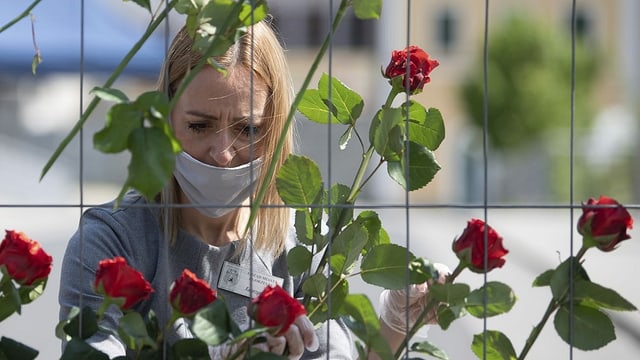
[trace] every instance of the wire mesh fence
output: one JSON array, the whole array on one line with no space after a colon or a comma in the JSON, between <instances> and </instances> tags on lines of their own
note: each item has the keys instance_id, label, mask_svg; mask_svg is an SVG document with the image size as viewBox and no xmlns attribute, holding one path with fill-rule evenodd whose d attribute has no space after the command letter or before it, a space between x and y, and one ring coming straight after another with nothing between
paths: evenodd
<instances>
[{"instance_id":1,"label":"wire mesh fence","mask_svg":"<svg viewBox=\"0 0 640 360\"><path fill-rule=\"evenodd\" d=\"M356 214L369 210L376 210L392 242L407 247L413 254L454 267L458 262L450 243L461 234L470 218L483 219L501 233L509 252L505 266L484 276L465 272L459 279L475 288L496 280L510 285L518 299L511 312L484 320L468 316L454 322L447 331L432 325L427 338L455 359L475 358L470 348L473 335L497 328L509 336L517 352L523 347L528 334L544 313L550 294L547 288L531 287L535 277L578 251L582 243L575 224L582 213L581 202L604 194L616 198L637 218L634 141L628 139L637 119L633 112L603 112L596 124L583 130L584 115L576 116L584 98L575 91L584 80L578 76L576 49L583 35L588 39L605 38L594 15L600 10L609 15L613 11L603 4L579 7L574 0L563 5L568 46L558 50L569 55L561 81L567 86L555 124L538 135L536 144L520 149L498 147L490 125L494 118L491 97L504 79L492 66L490 28L512 9L501 2L470 5L455 3L445 6L442 1L416 2L408 1L398 4L385 2L383 15L376 25L347 14L348 32L330 34L328 51L319 68L365 95L364 119L375 118L376 105L384 102L389 84L378 73L387 64L390 50L418 43L441 63L417 100L442 110L447 134L442 146L433 152L443 168L424 189L408 192L381 171L363 187L361 199L353 207ZM61 132L37 132L44 125L33 119L40 114L50 116L45 98L69 95L80 102L71 102L81 113L87 106L88 90L105 79L104 75L73 70L65 75L51 74L41 79L49 84L45 90L37 90L40 80L3 76L2 105L4 155L0 158L9 176L4 176L0 212L5 228L21 229L42 243L54 258L53 274L41 299L0 324L0 333L37 346L43 358L58 358L61 344L53 332L58 319L59 266L66 244L78 225L81 212L115 198L126 177L126 157L101 154L93 150L90 139L101 126L107 107L99 108L97 113L43 180L38 181L42 165L60 137ZM339 4L329 1L310 5L277 0L270 2L298 89L316 51L318 32L327 31ZM346 150L338 149L344 129L335 124L313 124L297 113L297 152L315 159L327 184L351 181L359 158L352 137ZM599 350L586 352L565 344L549 322L529 355L533 358L600 359L606 356L629 358L640 353L640 331L637 312L609 312L618 339ZM633 284L633 266L639 249L632 229L631 238L612 253L589 253L584 265L593 281L617 290L634 304L640 303L640 294ZM481 112L465 114L458 92L464 77L460 68L470 68L474 56L480 66ZM138 94L154 86L154 78L132 76L118 83ZM381 289L354 278L350 281L351 293L366 293L375 305ZM518 85L509 92L494 95L504 100L516 102ZM423 28L430 9L436 15L432 32ZM465 33L483 33L474 46L465 41ZM544 5L523 6L530 17ZM358 128L365 139L369 136L367 122ZM469 125L469 117L481 118L479 128ZM475 56L455 51L476 47ZM549 80L537 73L526 80ZM611 134L617 141L599 138L601 133ZM60 119L59 129L66 129L70 123ZM473 15L460 10L468 5ZM614 5L624 10L624 0ZM306 27L306 35L297 27L290 24ZM517 122L517 113L506 119ZM528 95L544 97L544 93L536 92ZM33 329L24 324L42 324ZM607 121L621 125L606 127ZM621 126L629 130L615 133Z\"/></svg>"}]
</instances>

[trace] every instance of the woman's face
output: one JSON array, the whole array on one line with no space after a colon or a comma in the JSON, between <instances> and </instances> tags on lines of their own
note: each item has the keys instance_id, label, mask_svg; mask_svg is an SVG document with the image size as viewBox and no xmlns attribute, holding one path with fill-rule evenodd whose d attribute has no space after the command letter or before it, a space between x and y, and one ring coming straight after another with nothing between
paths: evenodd
<instances>
[{"instance_id":1,"label":"woman's face","mask_svg":"<svg viewBox=\"0 0 640 360\"><path fill-rule=\"evenodd\" d=\"M226 76L213 68L206 65L189 84L177 102L172 113L172 122L176 136L181 143L185 152L202 162L219 167L235 167L260 157L263 153L262 139L267 131L266 120L263 115L268 94L268 89L264 81L257 76L253 77L253 89L249 70L240 65L229 68ZM253 98L250 97L253 90Z\"/></svg>"}]
</instances>

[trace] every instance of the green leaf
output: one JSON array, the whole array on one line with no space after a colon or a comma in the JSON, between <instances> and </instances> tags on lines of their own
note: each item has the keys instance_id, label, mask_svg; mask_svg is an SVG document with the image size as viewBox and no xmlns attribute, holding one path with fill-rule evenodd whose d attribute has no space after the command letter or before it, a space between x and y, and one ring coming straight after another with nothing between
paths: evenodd
<instances>
[{"instance_id":1,"label":"green leaf","mask_svg":"<svg viewBox=\"0 0 640 360\"><path fill-rule=\"evenodd\" d=\"M48 278L44 278L35 282L31 285L27 286L21 286L19 290L20 299L22 304L25 305L31 303L43 294L47 284Z\"/></svg>"},{"instance_id":2,"label":"green leaf","mask_svg":"<svg viewBox=\"0 0 640 360\"><path fill-rule=\"evenodd\" d=\"M129 312L120 318L118 326L118 334L122 342L129 348L133 350L139 350L146 346L156 349L156 342L148 335L146 325L140 313L136 312Z\"/></svg>"},{"instance_id":3,"label":"green leaf","mask_svg":"<svg viewBox=\"0 0 640 360\"><path fill-rule=\"evenodd\" d=\"M408 114L409 122L409 139L414 142L426 147L430 150L435 151L440 145L444 139L445 135L445 130L443 118L439 110L435 108L430 108L428 112L420 103L414 101L410 101L409 116ZM403 115L407 109L403 107Z\"/></svg>"},{"instance_id":4,"label":"green leaf","mask_svg":"<svg viewBox=\"0 0 640 360\"><path fill-rule=\"evenodd\" d=\"M483 359L485 344L486 340L486 355L485 360L515 360L517 356L511 342L508 337L499 331L492 330L488 330L485 332L474 335L474 336L471 348L474 353L478 358Z\"/></svg>"},{"instance_id":5,"label":"green leaf","mask_svg":"<svg viewBox=\"0 0 640 360\"><path fill-rule=\"evenodd\" d=\"M210 356L208 351L208 347L205 343L198 339L190 338L185 339L181 339L175 342L172 346L175 356L179 359L202 360L209 360Z\"/></svg>"},{"instance_id":6,"label":"green leaf","mask_svg":"<svg viewBox=\"0 0 640 360\"><path fill-rule=\"evenodd\" d=\"M399 161L402 155L403 151L404 132L401 124L403 119L401 109L395 108L380 109L372 121L370 136L374 148L379 155L385 159L391 161Z\"/></svg>"},{"instance_id":7,"label":"green leaf","mask_svg":"<svg viewBox=\"0 0 640 360\"><path fill-rule=\"evenodd\" d=\"M424 341L412 344L411 351L427 354L435 358L443 360L448 360L449 358L446 353L428 341Z\"/></svg>"},{"instance_id":8,"label":"green leaf","mask_svg":"<svg viewBox=\"0 0 640 360\"><path fill-rule=\"evenodd\" d=\"M480 288L472 291L467 297L465 309L473 316L479 318L495 316L510 311L516 301L515 295L510 287L502 282L488 282ZM486 293L486 308L485 305L485 291Z\"/></svg>"},{"instance_id":9,"label":"green leaf","mask_svg":"<svg viewBox=\"0 0 640 360\"><path fill-rule=\"evenodd\" d=\"M350 317L344 319L346 325L358 338L364 342L367 347L371 349L384 360L394 358L387 342L380 333L380 325L377 314L367 296L362 294L349 294L342 305L345 311Z\"/></svg>"},{"instance_id":10,"label":"green leaf","mask_svg":"<svg viewBox=\"0 0 640 360\"><path fill-rule=\"evenodd\" d=\"M600 310L578 304L573 304L573 316L571 316L568 304L562 306L558 309L554 318L554 325L559 336L567 343L581 350L594 350L602 347L612 341L616 338L613 324L607 315L600 311ZM570 319L573 318L573 340L570 336Z\"/></svg>"},{"instance_id":11,"label":"green leaf","mask_svg":"<svg viewBox=\"0 0 640 360\"><path fill-rule=\"evenodd\" d=\"M363 255L366 255L373 247L384 244L388 244L391 242L386 230L382 226L381 222L377 213L369 210L365 210L358 214L358 216L354 222L362 224L367 231L368 237L367 243L363 251Z\"/></svg>"},{"instance_id":12,"label":"green leaf","mask_svg":"<svg viewBox=\"0 0 640 360\"><path fill-rule=\"evenodd\" d=\"M69 314L69 318L60 322L56 328L56 333L57 337L64 340L69 336L73 338L79 338L85 340L91 337L99 330L96 313L90 307L86 306L82 309L82 316L80 316L80 311L78 308L74 308ZM80 323L80 319L82 319L82 323Z\"/></svg>"},{"instance_id":13,"label":"green leaf","mask_svg":"<svg viewBox=\"0 0 640 360\"><path fill-rule=\"evenodd\" d=\"M310 213L308 210L296 210L295 215L294 226L296 230L297 239L303 244L310 246L314 244L314 228Z\"/></svg>"},{"instance_id":14,"label":"green leaf","mask_svg":"<svg viewBox=\"0 0 640 360\"><path fill-rule=\"evenodd\" d=\"M37 69L37 68L42 61L42 58L39 52L37 50L32 59L31 69L33 75L36 75Z\"/></svg>"},{"instance_id":15,"label":"green leaf","mask_svg":"<svg viewBox=\"0 0 640 360\"><path fill-rule=\"evenodd\" d=\"M348 144L348 142L351 138L354 128L353 126L349 126L345 132L340 136L339 141L339 146L340 150L345 150Z\"/></svg>"},{"instance_id":16,"label":"green leaf","mask_svg":"<svg viewBox=\"0 0 640 360\"><path fill-rule=\"evenodd\" d=\"M634 311L638 309L631 303L618 294L616 291L588 281L579 281L574 284L573 295L573 299L579 302L583 305L596 308L603 308L620 311Z\"/></svg>"},{"instance_id":17,"label":"green leaf","mask_svg":"<svg viewBox=\"0 0 640 360\"><path fill-rule=\"evenodd\" d=\"M8 281L3 281L2 288L2 293L4 293L4 296L0 297L0 322L14 313L14 312L21 313L21 301L19 292L16 288L12 280L11 280L6 273L3 277L3 280L8 278Z\"/></svg>"},{"instance_id":18,"label":"green leaf","mask_svg":"<svg viewBox=\"0 0 640 360\"><path fill-rule=\"evenodd\" d=\"M118 103L127 103L129 100L125 93L118 89L109 88L101 87L94 87L89 93L92 94L103 100Z\"/></svg>"},{"instance_id":19,"label":"green leaf","mask_svg":"<svg viewBox=\"0 0 640 360\"><path fill-rule=\"evenodd\" d=\"M253 5L245 3L243 4L239 15L239 19L243 25L248 26L252 25L264 19L268 14L269 10L265 1L259 1L251 1Z\"/></svg>"},{"instance_id":20,"label":"green leaf","mask_svg":"<svg viewBox=\"0 0 640 360\"><path fill-rule=\"evenodd\" d=\"M353 207L344 205L351 205L346 202L351 190L348 186L339 183L333 185L331 188L331 200L329 203L336 206L331 208L329 212L329 208L325 208L325 212L330 216L328 220L328 226L332 229L340 229L352 220L353 216Z\"/></svg>"},{"instance_id":21,"label":"green leaf","mask_svg":"<svg viewBox=\"0 0 640 360\"><path fill-rule=\"evenodd\" d=\"M7 337L2 336L0 339L0 354L4 354L7 359L16 360L31 360L36 358L39 353L40 352L24 344Z\"/></svg>"},{"instance_id":22,"label":"green leaf","mask_svg":"<svg viewBox=\"0 0 640 360\"><path fill-rule=\"evenodd\" d=\"M76 338L72 338L66 345L63 353L60 359L61 360L109 360L109 356L106 354L96 349L82 340Z\"/></svg>"},{"instance_id":23,"label":"green leaf","mask_svg":"<svg viewBox=\"0 0 640 360\"><path fill-rule=\"evenodd\" d=\"M195 336L209 345L215 346L221 344L229 339L229 337L233 330L235 324L232 323L225 301L220 298L198 311L194 317L191 329Z\"/></svg>"},{"instance_id":24,"label":"green leaf","mask_svg":"<svg viewBox=\"0 0 640 360\"><path fill-rule=\"evenodd\" d=\"M318 88L319 94L327 108L339 123L347 125L355 125L356 121L361 115L364 104L362 97L339 80L334 77L329 78L327 74L323 73L318 83ZM331 99L329 99L329 86L331 86Z\"/></svg>"},{"instance_id":25,"label":"green leaf","mask_svg":"<svg viewBox=\"0 0 640 360\"><path fill-rule=\"evenodd\" d=\"M415 279L411 282L418 283L422 283L432 279L438 279L439 277L438 272L434 266L429 260L422 258L416 258L409 263L409 267L411 274Z\"/></svg>"},{"instance_id":26,"label":"green leaf","mask_svg":"<svg viewBox=\"0 0 640 360\"><path fill-rule=\"evenodd\" d=\"M352 4L354 11L355 16L360 19L376 19L380 18L381 13L382 9L382 0L353 0Z\"/></svg>"},{"instance_id":27,"label":"green leaf","mask_svg":"<svg viewBox=\"0 0 640 360\"><path fill-rule=\"evenodd\" d=\"M387 289L402 289L406 286L408 271L407 259L410 263L415 257L412 253L405 248L395 244L383 244L372 248L362 260L361 269L361 277L367 283L383 287Z\"/></svg>"},{"instance_id":28,"label":"green leaf","mask_svg":"<svg viewBox=\"0 0 640 360\"><path fill-rule=\"evenodd\" d=\"M150 91L142 94L137 98L134 104L137 108L145 112L145 117L151 120L158 120L169 125L167 121L169 113L169 101L168 97L165 93L158 91ZM157 121L153 124L157 126Z\"/></svg>"},{"instance_id":29,"label":"green leaf","mask_svg":"<svg viewBox=\"0 0 640 360\"><path fill-rule=\"evenodd\" d=\"M463 306L460 305L456 306L440 305L438 309L438 315L437 320L440 327L444 330L448 329L448 328L453 321L465 315L466 313Z\"/></svg>"},{"instance_id":30,"label":"green leaf","mask_svg":"<svg viewBox=\"0 0 640 360\"><path fill-rule=\"evenodd\" d=\"M156 128L138 128L132 132L129 138L128 146L132 154L129 166L129 174L124 187L130 186L141 192L147 199L151 199L161 191L172 175L175 164L175 156L171 142L161 130Z\"/></svg>"},{"instance_id":31,"label":"green leaf","mask_svg":"<svg viewBox=\"0 0 640 360\"><path fill-rule=\"evenodd\" d=\"M389 174L396 182L409 191L413 191L421 188L428 184L434 177L437 172L441 169L430 150L423 146L413 142L409 142L409 165L408 169L409 181L409 187L405 177L407 171L406 160L404 156L398 161L389 161L387 168Z\"/></svg>"},{"instance_id":32,"label":"green leaf","mask_svg":"<svg viewBox=\"0 0 640 360\"><path fill-rule=\"evenodd\" d=\"M335 319L344 314L344 309L342 309L342 305L347 295L349 295L349 289L348 282L337 274L332 274L329 280L321 274L316 274L308 279L314 278L314 281L310 282L307 280L303 285L303 291L307 294L312 295L306 291L310 291L316 293L317 298L311 301L308 310L310 320L315 324L323 322L330 318ZM330 287L331 292L329 296L327 293L328 287ZM331 305L331 309L329 309L329 298Z\"/></svg>"},{"instance_id":33,"label":"green leaf","mask_svg":"<svg viewBox=\"0 0 640 360\"><path fill-rule=\"evenodd\" d=\"M551 283L551 279L555 271L556 270L550 269L549 269L538 276L533 282L532 286L537 287L545 286L549 286Z\"/></svg>"},{"instance_id":34,"label":"green leaf","mask_svg":"<svg viewBox=\"0 0 640 360\"><path fill-rule=\"evenodd\" d=\"M339 233L332 244L331 265L332 271L338 274L344 274L348 273L347 271L359 257L362 250L366 244L368 239L367 229L359 223L352 223ZM339 257L341 254L344 258L339 265L333 262L334 257Z\"/></svg>"},{"instance_id":35,"label":"green leaf","mask_svg":"<svg viewBox=\"0 0 640 360\"><path fill-rule=\"evenodd\" d=\"M151 9L150 0L131 0L142 7L151 13Z\"/></svg>"},{"instance_id":36,"label":"green leaf","mask_svg":"<svg viewBox=\"0 0 640 360\"><path fill-rule=\"evenodd\" d=\"M318 193L322 191L322 180L320 170L314 161L307 157L295 155L290 155L276 175L276 186L279 194L286 205L299 209L303 209L315 203Z\"/></svg>"},{"instance_id":37,"label":"green leaf","mask_svg":"<svg viewBox=\"0 0 640 360\"><path fill-rule=\"evenodd\" d=\"M94 147L98 150L105 153L118 153L128 148L130 134L135 130L143 127L143 112L131 103L121 103L113 106L108 110L106 123L104 128L94 134L93 141Z\"/></svg>"},{"instance_id":38,"label":"green leaf","mask_svg":"<svg viewBox=\"0 0 640 360\"><path fill-rule=\"evenodd\" d=\"M325 103L320 94L319 90L315 89L306 89L304 94L298 105L298 111L310 120L317 123L323 124L327 124L330 120L333 125L339 123L337 118L329 115L329 111Z\"/></svg>"},{"instance_id":39,"label":"green leaf","mask_svg":"<svg viewBox=\"0 0 640 360\"><path fill-rule=\"evenodd\" d=\"M307 278L302 285L302 289L305 294L310 296L319 298L323 297L326 292L328 279L324 274L317 273Z\"/></svg>"},{"instance_id":40,"label":"green leaf","mask_svg":"<svg viewBox=\"0 0 640 360\"><path fill-rule=\"evenodd\" d=\"M287 257L287 264L289 272L292 276L296 276L302 274L310 268L312 260L312 254L304 245L300 245L293 248L288 252Z\"/></svg>"},{"instance_id":41,"label":"green leaf","mask_svg":"<svg viewBox=\"0 0 640 360\"><path fill-rule=\"evenodd\" d=\"M553 298L558 301L564 301L569 292L569 287L572 282L570 279L570 274L573 274L573 284L577 283L578 281L589 280L588 276L585 269L582 266L574 257L570 257L558 266L551 277L550 284ZM573 266L573 270L571 273L571 266Z\"/></svg>"},{"instance_id":42,"label":"green leaf","mask_svg":"<svg viewBox=\"0 0 640 360\"><path fill-rule=\"evenodd\" d=\"M470 289L468 285L463 283L447 283L443 284L435 283L430 287L430 297L435 300L446 304L453 305L463 305L466 297L470 294Z\"/></svg>"}]
</instances>

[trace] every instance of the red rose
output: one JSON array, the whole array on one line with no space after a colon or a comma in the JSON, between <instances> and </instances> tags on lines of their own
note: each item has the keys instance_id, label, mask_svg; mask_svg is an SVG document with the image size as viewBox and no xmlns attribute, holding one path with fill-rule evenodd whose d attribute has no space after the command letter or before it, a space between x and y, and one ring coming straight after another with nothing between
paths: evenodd
<instances>
[{"instance_id":1,"label":"red rose","mask_svg":"<svg viewBox=\"0 0 640 360\"><path fill-rule=\"evenodd\" d=\"M191 315L216 300L216 292L210 288L208 284L204 280L200 279L188 269L184 269L182 274L174 283L170 293L170 301L173 308L180 313L186 316Z\"/></svg>"},{"instance_id":2,"label":"red rose","mask_svg":"<svg viewBox=\"0 0 640 360\"><path fill-rule=\"evenodd\" d=\"M391 56L391 60L386 69L384 76L387 78L392 79L398 76L403 76L402 89L404 89L407 80L406 76L407 72L407 56L409 59L409 89L412 94L423 90L424 85L430 82L429 73L440 64L438 61L430 58L426 52L420 48L412 45L402 50L393 50Z\"/></svg>"},{"instance_id":3,"label":"red rose","mask_svg":"<svg viewBox=\"0 0 640 360\"><path fill-rule=\"evenodd\" d=\"M599 249L606 252L614 250L619 242L631 238L625 231L632 228L633 223L633 219L625 208L615 200L605 196L600 196L599 200L590 198L586 204L583 203L583 213L578 222L578 232L585 237L591 238L596 242Z\"/></svg>"},{"instance_id":4,"label":"red rose","mask_svg":"<svg viewBox=\"0 0 640 360\"><path fill-rule=\"evenodd\" d=\"M0 245L0 265L4 266L9 276L21 284L28 286L39 280L47 278L51 270L52 264L52 257L43 250L38 242L31 239L21 232L10 230L6 230L5 238Z\"/></svg>"},{"instance_id":5,"label":"red rose","mask_svg":"<svg viewBox=\"0 0 640 360\"><path fill-rule=\"evenodd\" d=\"M506 261L502 257L509 252L503 246L502 241L502 237L492 228L484 223L484 221L477 219L471 219L468 223L467 227L459 238L453 242L453 250L460 259L469 265L470 270L480 273L485 272L484 259L484 246L485 226L487 226L487 256L488 260L487 267L487 272L497 267L502 267Z\"/></svg>"},{"instance_id":6,"label":"red rose","mask_svg":"<svg viewBox=\"0 0 640 360\"><path fill-rule=\"evenodd\" d=\"M277 285L273 287L267 286L260 295L252 300L252 315L255 320L264 326L279 328L275 336L279 336L285 333L298 316L306 314L305 308L294 298L281 287Z\"/></svg>"},{"instance_id":7,"label":"red rose","mask_svg":"<svg viewBox=\"0 0 640 360\"><path fill-rule=\"evenodd\" d=\"M124 298L125 302L121 307L124 310L128 309L138 302L148 298L150 294L153 290L150 284L146 281L141 273L127 264L125 259L121 257L116 257L112 259L106 259L99 262L94 283L94 287L97 293L112 298Z\"/></svg>"}]
</instances>

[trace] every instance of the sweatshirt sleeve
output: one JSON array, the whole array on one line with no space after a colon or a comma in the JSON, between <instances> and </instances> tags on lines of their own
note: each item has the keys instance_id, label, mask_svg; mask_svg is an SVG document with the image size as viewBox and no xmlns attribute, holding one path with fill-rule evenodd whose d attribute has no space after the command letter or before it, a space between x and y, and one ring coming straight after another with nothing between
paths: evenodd
<instances>
[{"instance_id":1,"label":"sweatshirt sleeve","mask_svg":"<svg viewBox=\"0 0 640 360\"><path fill-rule=\"evenodd\" d=\"M120 256L130 258L130 250L127 246L126 230L113 216L113 210L105 208L94 208L86 211L81 218L79 227L68 243L62 263L59 299L60 308L59 317L61 321L67 318L73 307L88 307L96 311L104 298L94 292L93 285L99 261L105 259ZM118 321L122 314L115 306L111 306L106 312L100 323L100 330L93 336L86 341L112 358L125 354L125 347L116 335ZM62 343L63 351L66 345Z\"/></svg>"}]
</instances>

